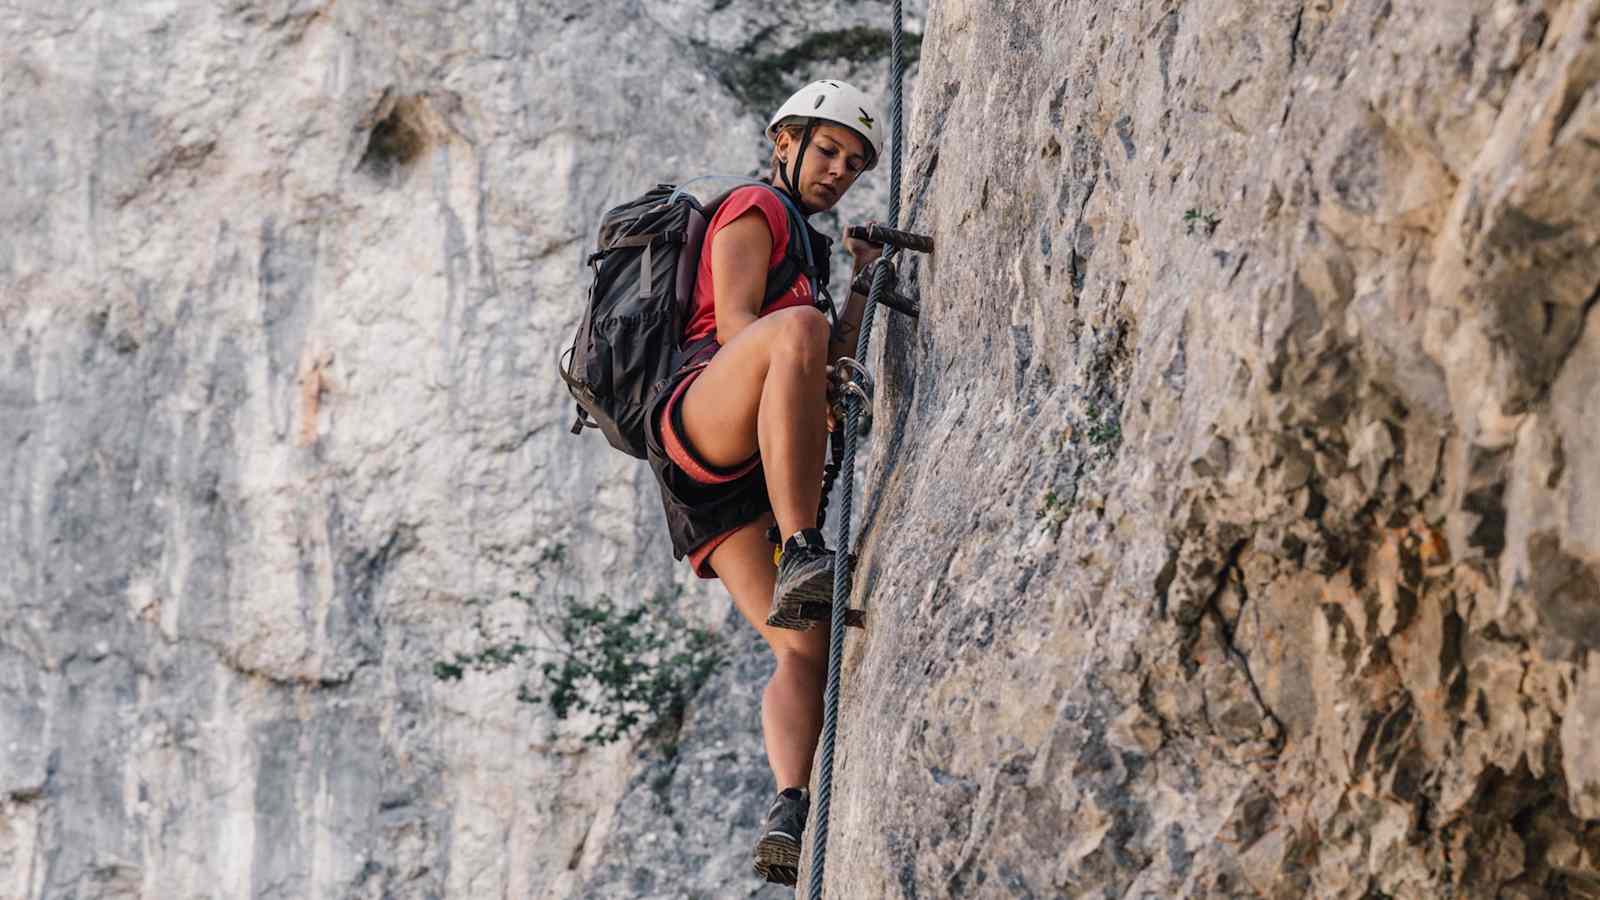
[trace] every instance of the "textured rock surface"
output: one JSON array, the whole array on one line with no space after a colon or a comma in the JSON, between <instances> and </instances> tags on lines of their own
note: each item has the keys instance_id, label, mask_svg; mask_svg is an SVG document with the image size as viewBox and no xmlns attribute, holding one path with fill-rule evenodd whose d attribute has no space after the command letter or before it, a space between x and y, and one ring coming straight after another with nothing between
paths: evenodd
<instances>
[{"instance_id":1,"label":"textured rock surface","mask_svg":"<svg viewBox=\"0 0 1600 900\"><path fill-rule=\"evenodd\" d=\"M590 879L635 769L626 747L593 753L515 697L512 673L441 685L430 672L435 659L472 647L480 611L512 633L528 629L517 604L501 601L559 544L573 565L558 587L643 600L678 578L645 472L595 439L568 438L569 404L551 369L579 314L581 257L601 209L658 181L705 172L751 173L764 162L760 95L825 73L874 80L856 60L884 20L885 5L620 2L286 3L62 5L27 1L0 19L0 532L0 897L559 897L624 891ZM742 869L749 839L708 847L691 869L677 850L642 860L667 885ZM743 754L756 738L749 685L730 685L725 714ZM726 600L695 585L684 604L710 624L724 620ZM851 198L854 216L882 206L882 183ZM623 802L674 829L671 814ZM761 653L745 646L739 672L760 664ZM737 777L765 777L758 754Z\"/></svg>"},{"instance_id":2,"label":"textured rock surface","mask_svg":"<svg viewBox=\"0 0 1600 900\"><path fill-rule=\"evenodd\" d=\"M908 219L941 242L919 273L923 319L888 321L857 584L871 627L851 642L829 879L835 897L1600 897L1600 224L1600 0L1235 0L951 2L931 10L909 128ZM0 20L0 224L0 752L0 897L778 897L743 874L750 830L767 797L754 700L768 663L714 591L692 584L685 607L735 637L736 656L663 742L596 753L515 699L511 673L440 685L431 662L472 644L479 615L514 634L528 625L511 601L557 545L572 563L538 585L645 599L677 578L640 468L564 434L567 408L549 367L574 318L581 243L605 202L690 171L754 171L769 84L832 72L870 83L878 67L804 59L868 45L885 5L631 2L587 7L489 1L454 4L139 5L87 10L33 3ZM881 180L852 196L851 219L881 210Z\"/></svg>"},{"instance_id":3,"label":"textured rock surface","mask_svg":"<svg viewBox=\"0 0 1600 900\"><path fill-rule=\"evenodd\" d=\"M828 879L835 897L1557 897L1600 893L1600 680L1600 523L1596 348L1600 346L1600 3L1400 0L996 3L955 0L932 9L909 143L911 221L941 242L919 274L924 314L915 329L895 323L883 364L891 394L866 513L861 592L875 626L849 650L848 722Z\"/></svg>"}]
</instances>

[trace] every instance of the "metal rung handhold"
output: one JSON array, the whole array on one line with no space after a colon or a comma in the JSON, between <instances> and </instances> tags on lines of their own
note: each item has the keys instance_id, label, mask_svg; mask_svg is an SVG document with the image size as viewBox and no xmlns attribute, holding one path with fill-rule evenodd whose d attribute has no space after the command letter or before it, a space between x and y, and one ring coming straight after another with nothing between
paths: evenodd
<instances>
[{"instance_id":1,"label":"metal rung handhold","mask_svg":"<svg viewBox=\"0 0 1600 900\"><path fill-rule=\"evenodd\" d=\"M931 254L934 250L934 239L930 236L894 229L879 225L866 225L864 226L850 226L846 231L846 236L852 238L880 245L886 244L902 249Z\"/></svg>"},{"instance_id":2,"label":"metal rung handhold","mask_svg":"<svg viewBox=\"0 0 1600 900\"><path fill-rule=\"evenodd\" d=\"M877 262L864 268L856 274L851 283L851 291L866 296L870 295L877 268L883 267L888 269L888 287L893 291L898 279L898 272L892 259L880 258Z\"/></svg>"},{"instance_id":3,"label":"metal rung handhold","mask_svg":"<svg viewBox=\"0 0 1600 900\"><path fill-rule=\"evenodd\" d=\"M899 292L895 286L894 268L890 266L891 277L886 289L876 302L915 319L920 316L920 303L915 299ZM872 268L868 267L861 272L851 284L851 291L870 297L872 282Z\"/></svg>"},{"instance_id":4,"label":"metal rung handhold","mask_svg":"<svg viewBox=\"0 0 1600 900\"><path fill-rule=\"evenodd\" d=\"M920 318L920 304L915 300L891 289L878 301L884 305L911 318Z\"/></svg>"}]
</instances>

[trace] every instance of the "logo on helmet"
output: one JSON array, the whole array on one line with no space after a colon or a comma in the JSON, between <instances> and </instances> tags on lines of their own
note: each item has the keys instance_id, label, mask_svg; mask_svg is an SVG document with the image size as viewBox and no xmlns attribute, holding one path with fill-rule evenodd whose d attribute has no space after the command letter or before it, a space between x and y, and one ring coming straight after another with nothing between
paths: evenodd
<instances>
[{"instance_id":1,"label":"logo on helmet","mask_svg":"<svg viewBox=\"0 0 1600 900\"><path fill-rule=\"evenodd\" d=\"M865 109L858 107L858 110L861 114L858 119L866 128L871 129L874 127L874 120Z\"/></svg>"}]
</instances>

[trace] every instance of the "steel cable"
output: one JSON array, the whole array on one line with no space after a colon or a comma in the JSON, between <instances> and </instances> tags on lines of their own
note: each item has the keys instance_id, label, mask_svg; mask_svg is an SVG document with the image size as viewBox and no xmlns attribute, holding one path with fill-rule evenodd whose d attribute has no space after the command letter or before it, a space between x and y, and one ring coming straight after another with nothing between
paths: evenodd
<instances>
[{"instance_id":1,"label":"steel cable","mask_svg":"<svg viewBox=\"0 0 1600 900\"><path fill-rule=\"evenodd\" d=\"M853 490L853 474L862 403L856 396L845 397L844 450L839 469L842 485L837 516L836 547L827 677L824 696L824 717L820 751L818 786L815 798L812 855L809 877L808 900L822 900L823 892L842 669L845 622L850 596L851 571L850 536ZM894 0L892 7L890 114L891 136L889 202L889 228L899 229L902 132L903 29L901 0ZM890 288L892 247L876 264L870 294L863 313L855 359L867 361L875 309Z\"/></svg>"}]
</instances>

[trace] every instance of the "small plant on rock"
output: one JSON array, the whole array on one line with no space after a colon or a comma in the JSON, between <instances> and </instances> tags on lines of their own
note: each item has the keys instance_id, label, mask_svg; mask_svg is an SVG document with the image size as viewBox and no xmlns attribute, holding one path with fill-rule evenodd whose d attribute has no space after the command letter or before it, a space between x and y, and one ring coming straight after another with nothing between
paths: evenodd
<instances>
[{"instance_id":1,"label":"small plant on rock","mask_svg":"<svg viewBox=\"0 0 1600 900\"><path fill-rule=\"evenodd\" d=\"M1116 444L1120 439L1120 422L1114 417L1102 418L1103 413L1098 404L1091 403L1087 410L1087 417L1090 423L1087 433L1087 437L1091 445L1102 448Z\"/></svg>"},{"instance_id":2,"label":"small plant on rock","mask_svg":"<svg viewBox=\"0 0 1600 900\"><path fill-rule=\"evenodd\" d=\"M543 639L537 643L494 636L481 611L474 625L481 648L473 652L458 652L433 664L433 676L442 681L460 681L468 671L495 672L510 666L521 666L527 675L517 689L518 701L547 705L560 721L581 713L592 716L596 724L581 738L586 744L607 745L642 727L649 733L666 730L680 724L689 700L725 661L722 639L708 630L689 625L676 610L677 590L625 609L604 594L587 601L571 595L543 599L516 591L509 596L527 607L530 622Z\"/></svg>"},{"instance_id":3,"label":"small plant on rock","mask_svg":"<svg viewBox=\"0 0 1600 900\"><path fill-rule=\"evenodd\" d=\"M1044 522L1054 535L1059 535L1061 529L1071 510L1071 503L1069 499L1063 498L1053 490L1046 493L1036 514L1036 520Z\"/></svg>"},{"instance_id":4,"label":"small plant on rock","mask_svg":"<svg viewBox=\"0 0 1600 900\"><path fill-rule=\"evenodd\" d=\"M1183 219L1186 225L1185 234L1193 235L1197 226L1203 229L1204 235L1208 238L1214 235L1222 220L1220 216L1205 212L1199 208L1189 208L1184 214Z\"/></svg>"}]
</instances>

